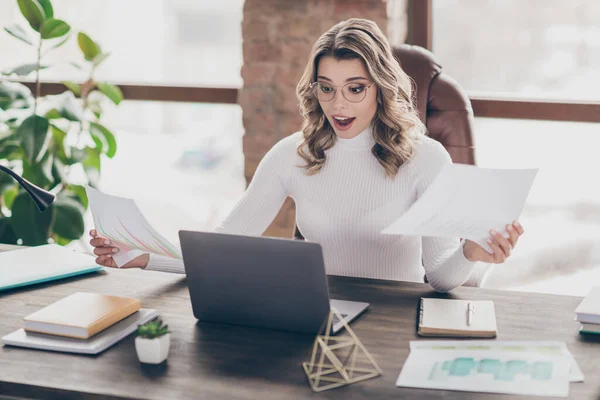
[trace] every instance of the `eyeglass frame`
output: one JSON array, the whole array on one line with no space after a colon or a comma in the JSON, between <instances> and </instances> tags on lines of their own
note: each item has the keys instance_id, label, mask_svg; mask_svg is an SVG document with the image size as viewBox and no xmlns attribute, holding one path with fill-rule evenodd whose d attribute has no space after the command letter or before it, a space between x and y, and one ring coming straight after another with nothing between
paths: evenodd
<instances>
[{"instance_id":1,"label":"eyeglass frame","mask_svg":"<svg viewBox=\"0 0 600 400\"><path fill-rule=\"evenodd\" d=\"M329 86L333 88L334 92L332 98L329 100L323 100L319 99L316 93L314 93L315 96L319 101L328 102L334 100L337 93L338 88L342 88L350 84L356 84L356 82L348 82L343 85L339 86L332 85L328 83L316 81L310 84L311 89L314 92L314 87L319 84L324 84ZM352 103L357 104L363 101L366 97L368 89L375 85L375 81L369 85L365 87L365 95L360 101L356 102L348 99L344 94L343 90L341 91L343 98Z\"/></svg>"}]
</instances>

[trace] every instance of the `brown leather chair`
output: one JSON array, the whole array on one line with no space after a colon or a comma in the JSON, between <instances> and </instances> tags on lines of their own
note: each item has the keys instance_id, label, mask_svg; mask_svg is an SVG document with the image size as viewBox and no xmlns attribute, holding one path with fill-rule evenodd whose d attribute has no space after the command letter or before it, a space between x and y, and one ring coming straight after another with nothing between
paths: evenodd
<instances>
[{"instance_id":1,"label":"brown leather chair","mask_svg":"<svg viewBox=\"0 0 600 400\"><path fill-rule=\"evenodd\" d=\"M442 72L442 68L436 58L430 51L418 46L401 45L394 48L394 52L404 71L414 80L417 108L421 121L426 125L430 137L440 142L449 153L454 163L475 165L475 151L473 143L473 129L474 117L470 102L464 91L457 82Z\"/></svg>"},{"instance_id":2,"label":"brown leather chair","mask_svg":"<svg viewBox=\"0 0 600 400\"><path fill-rule=\"evenodd\" d=\"M393 48L395 54L402 68L413 79L413 92L415 97L420 118L427 128L430 137L440 142L449 153L454 163L475 165L475 150L473 140L473 130L474 116L470 101L464 91L457 82L442 72L442 67L432 53L422 47L404 44ZM294 239L304 239L296 225ZM428 282L425 276L423 281Z\"/></svg>"}]
</instances>

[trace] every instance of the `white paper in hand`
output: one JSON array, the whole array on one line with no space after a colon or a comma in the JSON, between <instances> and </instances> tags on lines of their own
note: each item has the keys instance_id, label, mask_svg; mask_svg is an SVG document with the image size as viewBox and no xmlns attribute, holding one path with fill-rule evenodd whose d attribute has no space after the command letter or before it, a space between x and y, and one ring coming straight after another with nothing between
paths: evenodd
<instances>
[{"instance_id":1,"label":"white paper in hand","mask_svg":"<svg viewBox=\"0 0 600 400\"><path fill-rule=\"evenodd\" d=\"M88 197L94 221L95 228L99 236L108 238L113 242L113 246L118 247L121 251L112 256L119 268L140 255L146 253L150 253L175 258L182 259L181 250L161 235L150 225L133 200L105 194L90 187L85 187Z\"/></svg>"},{"instance_id":2,"label":"white paper in hand","mask_svg":"<svg viewBox=\"0 0 600 400\"><path fill-rule=\"evenodd\" d=\"M490 235L488 230L493 229L502 234L506 232L505 226L519 218L538 169L491 169L459 164L446 164L423 194L403 215L388 227L382 231L383 234L462 238L469 239L479 244L487 250L492 251L486 242Z\"/></svg>"}]
</instances>

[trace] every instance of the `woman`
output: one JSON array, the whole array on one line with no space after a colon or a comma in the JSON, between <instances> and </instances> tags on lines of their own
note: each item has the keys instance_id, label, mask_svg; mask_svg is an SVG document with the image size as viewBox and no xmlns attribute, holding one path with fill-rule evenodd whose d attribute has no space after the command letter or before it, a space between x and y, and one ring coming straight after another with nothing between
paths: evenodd
<instances>
[{"instance_id":1,"label":"woman","mask_svg":"<svg viewBox=\"0 0 600 400\"><path fill-rule=\"evenodd\" d=\"M505 236L491 230L488 243L493 250L491 254L473 241L447 238L381 235L381 230L391 224L419 198L445 164L451 163L450 156L440 143L427 137L413 105L410 79L400 68L385 37L375 23L360 19L351 19L338 24L322 35L314 45L306 69L296 89L304 119L303 130L281 140L264 156L243 198L216 231L246 235L260 235L269 226L287 196L295 199L298 225L306 239L322 244L327 274L395 280L423 281L423 271L435 291L446 292L467 282L480 284L488 265L476 266L476 262L501 263L509 256L523 230L518 221L506 226ZM184 273L182 261L144 254L125 266ZM104 238L95 238L91 240L99 265L116 267L111 255L115 249Z\"/></svg>"}]
</instances>

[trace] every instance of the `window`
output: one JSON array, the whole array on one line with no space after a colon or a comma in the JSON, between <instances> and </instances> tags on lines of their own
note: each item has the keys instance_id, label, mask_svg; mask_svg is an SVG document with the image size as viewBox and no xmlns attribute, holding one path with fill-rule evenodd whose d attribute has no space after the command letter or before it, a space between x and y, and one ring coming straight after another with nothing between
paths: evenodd
<instances>
[{"instance_id":1,"label":"window","mask_svg":"<svg viewBox=\"0 0 600 400\"><path fill-rule=\"evenodd\" d=\"M487 283L489 287L551 292L583 296L600 277L600 250L597 245L600 234L600 190L596 171L600 170L600 158L596 155L600 144L598 124L507 119L476 118L475 137L477 162L480 167L501 168L540 168L520 219L527 232L520 240L518 250L502 265L497 267Z\"/></svg>"},{"instance_id":2,"label":"window","mask_svg":"<svg viewBox=\"0 0 600 400\"><path fill-rule=\"evenodd\" d=\"M528 1L508 0L501 1L457 0L433 0L433 50L447 73L459 82L468 92L479 95L483 92L487 94L506 94L517 97L570 100L600 100L600 8L600 2L589 0L562 1L558 0L532 0Z\"/></svg>"},{"instance_id":3,"label":"window","mask_svg":"<svg viewBox=\"0 0 600 400\"><path fill-rule=\"evenodd\" d=\"M242 83L240 72L242 63L241 36L241 25L243 0L221 0L217 2L190 0L106 0L101 2L90 0L58 0L53 2L56 16L69 22L74 30L87 33L112 55L98 70L95 78L123 83L144 83L203 86L239 87ZM54 67L41 72L42 80L83 80L88 76L71 66L68 62L82 60L75 37L66 44L47 55L47 62ZM15 39L2 30L0 34L0 51L3 55L0 65L0 70L35 61L35 50ZM16 1L3 1L0 5L0 25L5 26L18 22L24 26L28 26L19 11Z\"/></svg>"}]
</instances>

